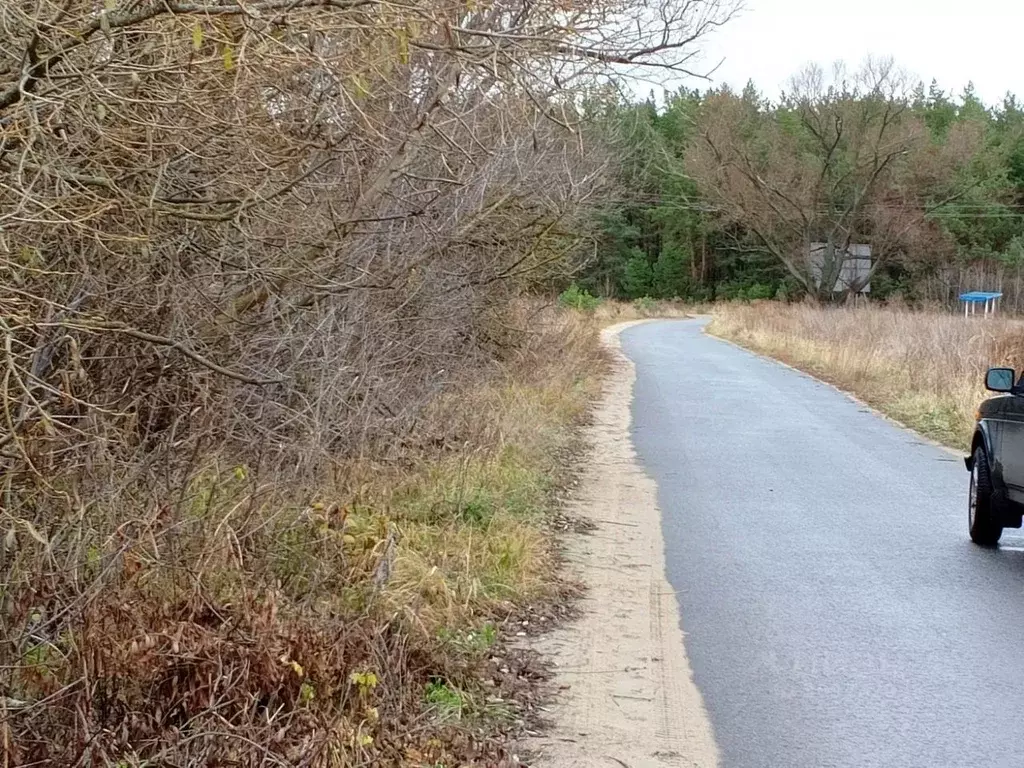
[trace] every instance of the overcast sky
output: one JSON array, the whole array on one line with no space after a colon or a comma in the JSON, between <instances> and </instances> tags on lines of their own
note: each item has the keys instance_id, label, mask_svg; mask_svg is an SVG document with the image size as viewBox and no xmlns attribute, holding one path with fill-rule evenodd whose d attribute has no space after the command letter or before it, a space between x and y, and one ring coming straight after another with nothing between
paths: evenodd
<instances>
[{"instance_id":1,"label":"overcast sky","mask_svg":"<svg viewBox=\"0 0 1024 768\"><path fill-rule=\"evenodd\" d=\"M746 0L746 10L705 43L705 66L725 60L712 78L740 88L751 78L768 97L776 97L791 75L811 60L826 65L839 58L854 66L868 55L891 56L916 79L929 83L934 76L944 89L958 93L972 79L981 98L989 104L1000 102L1008 89L1024 99L1024 0L796 0Z\"/></svg>"}]
</instances>

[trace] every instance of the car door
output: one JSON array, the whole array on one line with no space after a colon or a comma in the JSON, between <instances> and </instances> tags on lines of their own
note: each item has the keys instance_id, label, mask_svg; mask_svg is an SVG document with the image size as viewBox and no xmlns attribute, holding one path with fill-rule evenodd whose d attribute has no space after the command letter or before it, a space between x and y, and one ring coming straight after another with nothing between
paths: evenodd
<instances>
[{"instance_id":1,"label":"car door","mask_svg":"<svg viewBox=\"0 0 1024 768\"><path fill-rule=\"evenodd\" d=\"M1001 435L998 458L1002 466L1003 478L1010 496L1016 501L1024 501L1024 377L1022 377L1013 394L1003 399L1000 416L1000 429Z\"/></svg>"}]
</instances>

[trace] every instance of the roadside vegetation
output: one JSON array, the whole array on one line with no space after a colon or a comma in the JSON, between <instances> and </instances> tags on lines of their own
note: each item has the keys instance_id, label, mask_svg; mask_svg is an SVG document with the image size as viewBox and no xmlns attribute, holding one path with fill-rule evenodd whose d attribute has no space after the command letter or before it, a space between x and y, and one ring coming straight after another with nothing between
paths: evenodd
<instances>
[{"instance_id":1,"label":"roadside vegetation","mask_svg":"<svg viewBox=\"0 0 1024 768\"><path fill-rule=\"evenodd\" d=\"M670 300L656 299L647 296L628 301L598 298L573 282L559 297L559 306L589 315L600 325L609 325L614 323L640 319L663 318L679 318L691 316L710 305L700 305L675 299Z\"/></svg>"},{"instance_id":2,"label":"roadside vegetation","mask_svg":"<svg viewBox=\"0 0 1024 768\"><path fill-rule=\"evenodd\" d=\"M598 306L584 312L550 306L592 252L596 215L613 201L615 157L594 117L620 94L620 76L684 71L703 35L731 16L729 0L642 3L625 0L395 3L310 0L16 0L0 3L0 615L0 764L15 766L310 766L498 764L504 759L498 734L523 723L522 694L534 673L505 648L506 638L573 588L556 574L557 554L547 519L572 452L571 439L601 376Z\"/></svg>"},{"instance_id":3,"label":"roadside vegetation","mask_svg":"<svg viewBox=\"0 0 1024 768\"><path fill-rule=\"evenodd\" d=\"M294 765L315 754L326 765L369 764L450 765L473 759L496 765L509 758L499 734L522 727L538 666L504 648L524 618L555 617L575 586L561 579L552 516L573 460L575 431L596 391L603 366L593 317L521 306L514 321L530 329L513 355L459 391L430 405L415 440L392 459L354 457L334 462L322 474L287 483L280 473L222 450L192 459L187 483L165 502L141 504L130 477L106 498L83 499L81 490L70 490L79 510L67 520L21 520L7 529L4 542L6 640L9 654L4 683L6 754L13 764L73 765L84 753L107 765L209 764L230 758L247 764Z\"/></svg>"},{"instance_id":4,"label":"roadside vegetation","mask_svg":"<svg viewBox=\"0 0 1024 768\"><path fill-rule=\"evenodd\" d=\"M507 643L575 591L560 577L551 520L581 424L604 371L597 330L619 320L686 315L716 299L833 299L791 255L809 238L827 241L827 269L839 269L845 243L871 242L875 254L874 295L948 301L959 287L1004 287L1013 305L1024 262L1024 114L1011 96L997 108L908 85L888 63L830 82L813 69L779 102L725 88L632 104L625 76L687 76L702 39L735 12L734 0L461 1L195 0L13 0L0 3L0 477L0 756L4 765L442 766L507 760L500 736L523 726L536 669ZM873 309L864 315L762 304L724 309L715 322L720 333L840 374L887 408L933 416L929 433L957 440L983 364L1017 352L1008 320L984 325ZM881 352L868 352L895 319L905 332ZM927 381L882 370L918 361ZM968 356L947 371L951 350Z\"/></svg>"},{"instance_id":5,"label":"roadside vegetation","mask_svg":"<svg viewBox=\"0 0 1024 768\"><path fill-rule=\"evenodd\" d=\"M983 384L985 370L992 365L1024 366L1024 321L1010 317L966 320L963 316L940 311L912 311L902 305L853 308L760 302L751 304L730 303L716 306L709 332L802 369L855 394L899 422L951 447L968 450L977 406L986 395Z\"/></svg>"}]
</instances>

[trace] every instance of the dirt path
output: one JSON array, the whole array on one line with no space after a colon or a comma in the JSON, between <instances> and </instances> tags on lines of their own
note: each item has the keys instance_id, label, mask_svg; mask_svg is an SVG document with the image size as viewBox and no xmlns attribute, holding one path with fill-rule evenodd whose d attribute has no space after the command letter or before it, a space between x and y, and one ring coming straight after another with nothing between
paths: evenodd
<instances>
[{"instance_id":1,"label":"dirt path","mask_svg":"<svg viewBox=\"0 0 1024 768\"><path fill-rule=\"evenodd\" d=\"M588 436L593 447L572 512L591 519L597 527L592 534L577 536L568 543L568 557L589 590L584 600L584 616L577 622L542 639L538 648L555 659L560 696L551 714L556 726L549 734L526 745L539 757L531 764L537 768L568 768L578 766L641 767L680 766L710 768L718 765L718 752L701 696L693 682L681 632L676 597L664 576L664 550L655 485L638 464L630 437L630 411L635 373L633 364L622 354L617 334L634 323L624 323L605 330L601 337L614 354L614 366Z\"/></svg>"}]
</instances>

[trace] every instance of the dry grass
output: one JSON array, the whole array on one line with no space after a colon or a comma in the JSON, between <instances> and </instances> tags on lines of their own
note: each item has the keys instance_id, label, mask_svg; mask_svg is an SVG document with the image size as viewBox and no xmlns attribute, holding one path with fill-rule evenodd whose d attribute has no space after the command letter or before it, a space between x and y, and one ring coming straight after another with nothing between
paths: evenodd
<instances>
[{"instance_id":1,"label":"dry grass","mask_svg":"<svg viewBox=\"0 0 1024 768\"><path fill-rule=\"evenodd\" d=\"M390 504L403 530L391 593L416 621L432 628L463 624L475 614L499 612L511 602L527 602L554 596L559 591L550 539L541 521L550 504L550 497L566 469L565 460L575 436L571 428L581 422L598 388L603 365L593 320L577 313L560 313L560 328L551 328L546 350L536 349L517 377L463 396L459 416L467 421L459 431L464 436L473 435L457 449L390 486Z\"/></svg>"},{"instance_id":2,"label":"dry grass","mask_svg":"<svg viewBox=\"0 0 1024 768\"><path fill-rule=\"evenodd\" d=\"M610 325L615 323L641 319L674 318L686 318L701 313L702 309L707 309L699 306L676 301L645 299L639 299L631 302L608 300L603 300L593 311L594 318L603 325Z\"/></svg>"},{"instance_id":3,"label":"dry grass","mask_svg":"<svg viewBox=\"0 0 1024 768\"><path fill-rule=\"evenodd\" d=\"M18 659L3 670L2 756L12 765L414 765L502 760L486 737L515 715L515 703L490 665L504 620L531 604L565 594L547 518L575 431L599 385L603 362L593 317L522 306L510 308L510 329L527 330L475 385L438 397L417 441L389 460L347 461L312 486L286 487L227 456L205 456L181 495L147 509L105 508L101 498L82 506L79 519L45 530L27 529L8 532L1 553L8 574L37 573L34 581L11 578L3 601Z\"/></svg>"},{"instance_id":4,"label":"dry grass","mask_svg":"<svg viewBox=\"0 0 1024 768\"><path fill-rule=\"evenodd\" d=\"M1024 322L1010 318L966 321L962 316L937 312L912 312L899 307L841 308L822 309L806 305L759 303L722 305L716 309L709 331L759 352L773 356L853 392L898 421L952 447L967 448L973 430L975 406L986 396L983 386L984 372L989 365L1007 364L1020 368L1024 363Z\"/></svg>"}]
</instances>

